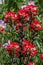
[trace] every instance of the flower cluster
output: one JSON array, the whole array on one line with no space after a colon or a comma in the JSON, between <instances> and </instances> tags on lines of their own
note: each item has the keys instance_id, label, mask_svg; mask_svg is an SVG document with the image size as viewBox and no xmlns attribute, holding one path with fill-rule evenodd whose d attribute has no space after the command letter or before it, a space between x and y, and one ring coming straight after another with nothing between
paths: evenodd
<instances>
[{"instance_id":1,"label":"flower cluster","mask_svg":"<svg viewBox=\"0 0 43 65\"><path fill-rule=\"evenodd\" d=\"M16 42L9 42L11 43L5 46L5 47L7 51L8 51L11 56L15 54L18 56L21 54L19 54L20 48L20 47L18 43Z\"/></svg>"},{"instance_id":2,"label":"flower cluster","mask_svg":"<svg viewBox=\"0 0 43 65\"><path fill-rule=\"evenodd\" d=\"M16 12L7 12L4 17L5 22L12 23L10 22L15 22L16 20L16 30L20 29L18 28L22 26L22 23L24 23L28 22L30 25L30 28L35 31L42 30L43 30L43 29L40 22L39 21L35 19L35 17L38 13L40 11L37 10L37 6L30 4L32 5L28 5L20 9L16 15ZM32 19L32 20L31 21L31 19ZM23 21L22 22L22 20L23 20ZM30 23L31 23L32 24L30 24Z\"/></svg>"},{"instance_id":3,"label":"flower cluster","mask_svg":"<svg viewBox=\"0 0 43 65\"><path fill-rule=\"evenodd\" d=\"M38 6L32 5L28 5L22 9L26 10L30 15L30 11L34 16L36 16L38 12L37 7Z\"/></svg>"},{"instance_id":4,"label":"flower cluster","mask_svg":"<svg viewBox=\"0 0 43 65\"><path fill-rule=\"evenodd\" d=\"M32 22L30 26L30 28L34 30L34 31L38 31L43 30L43 29L40 22L37 20L36 20Z\"/></svg>"},{"instance_id":5,"label":"flower cluster","mask_svg":"<svg viewBox=\"0 0 43 65\"><path fill-rule=\"evenodd\" d=\"M29 56L34 56L39 52L35 49L37 48L32 44L31 44L29 40L24 40L22 44L23 49L22 52L23 54L27 54L26 53L31 55Z\"/></svg>"},{"instance_id":6,"label":"flower cluster","mask_svg":"<svg viewBox=\"0 0 43 65\"><path fill-rule=\"evenodd\" d=\"M24 56L28 54L30 54L30 56L34 56L38 54L38 51L37 51L35 46L31 44L29 40L24 40L22 43L22 48L24 49L22 49L21 53L20 53L19 53L21 49L21 46L20 48L19 43L15 42L13 42L7 43L3 45L9 53L11 56L15 54L18 56L22 55L20 54L22 53Z\"/></svg>"},{"instance_id":7,"label":"flower cluster","mask_svg":"<svg viewBox=\"0 0 43 65\"><path fill-rule=\"evenodd\" d=\"M16 12L6 12L6 15L4 16L6 24L8 22L13 22L17 20L17 17Z\"/></svg>"}]
</instances>

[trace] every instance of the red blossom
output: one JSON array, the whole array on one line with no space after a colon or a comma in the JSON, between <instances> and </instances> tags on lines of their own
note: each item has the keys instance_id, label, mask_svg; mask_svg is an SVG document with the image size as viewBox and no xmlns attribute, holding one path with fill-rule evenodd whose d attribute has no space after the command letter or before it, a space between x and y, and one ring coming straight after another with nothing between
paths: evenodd
<instances>
[{"instance_id":1,"label":"red blossom","mask_svg":"<svg viewBox=\"0 0 43 65\"><path fill-rule=\"evenodd\" d=\"M41 55L40 53L40 58L43 62L43 53Z\"/></svg>"},{"instance_id":2,"label":"red blossom","mask_svg":"<svg viewBox=\"0 0 43 65\"><path fill-rule=\"evenodd\" d=\"M29 46L29 48L36 49L35 45L34 45L30 43Z\"/></svg>"},{"instance_id":3,"label":"red blossom","mask_svg":"<svg viewBox=\"0 0 43 65\"><path fill-rule=\"evenodd\" d=\"M23 30L26 31L28 30L28 27L24 26Z\"/></svg>"},{"instance_id":4,"label":"red blossom","mask_svg":"<svg viewBox=\"0 0 43 65\"><path fill-rule=\"evenodd\" d=\"M22 25L21 21L20 23L19 21L16 25L16 30L19 30Z\"/></svg>"},{"instance_id":5,"label":"red blossom","mask_svg":"<svg viewBox=\"0 0 43 65\"><path fill-rule=\"evenodd\" d=\"M37 50L34 50L30 51L30 56L34 56L39 53L38 52Z\"/></svg>"},{"instance_id":6,"label":"red blossom","mask_svg":"<svg viewBox=\"0 0 43 65\"><path fill-rule=\"evenodd\" d=\"M10 42L10 45L6 46L5 47L8 52L12 55L14 55L15 52L16 54L20 51L20 47L18 43L16 42Z\"/></svg>"},{"instance_id":7,"label":"red blossom","mask_svg":"<svg viewBox=\"0 0 43 65\"><path fill-rule=\"evenodd\" d=\"M28 53L32 56L34 56L38 54L38 51L36 50L36 46L35 46L32 44L31 44L29 40L24 40L22 46L23 48L22 53L24 54Z\"/></svg>"},{"instance_id":8,"label":"red blossom","mask_svg":"<svg viewBox=\"0 0 43 65\"><path fill-rule=\"evenodd\" d=\"M26 10L22 9L21 8L18 12L18 17L21 18L21 17L28 18L29 20L30 17Z\"/></svg>"},{"instance_id":9,"label":"red blossom","mask_svg":"<svg viewBox=\"0 0 43 65\"><path fill-rule=\"evenodd\" d=\"M29 47L27 46L31 43L30 42L29 40L23 40L22 44L23 50L22 49L22 54L25 54L25 56L28 50L29 52Z\"/></svg>"},{"instance_id":10,"label":"red blossom","mask_svg":"<svg viewBox=\"0 0 43 65\"><path fill-rule=\"evenodd\" d=\"M36 64L32 61L27 65L34 65Z\"/></svg>"},{"instance_id":11,"label":"red blossom","mask_svg":"<svg viewBox=\"0 0 43 65\"><path fill-rule=\"evenodd\" d=\"M40 11L38 11L36 6L34 5L28 5L22 9L26 10L29 14L31 11L32 14L37 15L37 13Z\"/></svg>"},{"instance_id":12,"label":"red blossom","mask_svg":"<svg viewBox=\"0 0 43 65\"><path fill-rule=\"evenodd\" d=\"M25 55L26 55L26 51L24 50L22 50L22 54Z\"/></svg>"},{"instance_id":13,"label":"red blossom","mask_svg":"<svg viewBox=\"0 0 43 65\"><path fill-rule=\"evenodd\" d=\"M25 46L30 44L30 40L23 40L22 45Z\"/></svg>"},{"instance_id":14,"label":"red blossom","mask_svg":"<svg viewBox=\"0 0 43 65\"><path fill-rule=\"evenodd\" d=\"M4 18L6 23L11 19L12 22L16 21L18 18L16 14L16 12L8 12L6 13Z\"/></svg>"},{"instance_id":15,"label":"red blossom","mask_svg":"<svg viewBox=\"0 0 43 65\"><path fill-rule=\"evenodd\" d=\"M40 30L38 31L42 30L43 30L43 29L40 22L37 20L35 21L34 21L30 24L30 28L34 30L35 31L37 31Z\"/></svg>"}]
</instances>

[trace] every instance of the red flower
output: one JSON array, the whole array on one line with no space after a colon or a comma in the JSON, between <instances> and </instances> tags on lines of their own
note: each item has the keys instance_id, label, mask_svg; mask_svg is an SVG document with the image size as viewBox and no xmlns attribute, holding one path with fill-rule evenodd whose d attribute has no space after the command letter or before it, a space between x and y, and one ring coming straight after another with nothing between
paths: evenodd
<instances>
[{"instance_id":1,"label":"red flower","mask_svg":"<svg viewBox=\"0 0 43 65\"><path fill-rule=\"evenodd\" d=\"M18 16L19 18L23 17L28 19L28 21L30 17L26 10L22 9L21 8L18 12Z\"/></svg>"},{"instance_id":2,"label":"red flower","mask_svg":"<svg viewBox=\"0 0 43 65\"><path fill-rule=\"evenodd\" d=\"M36 49L36 47L32 44L30 42L29 47L29 48Z\"/></svg>"},{"instance_id":3,"label":"red flower","mask_svg":"<svg viewBox=\"0 0 43 65\"><path fill-rule=\"evenodd\" d=\"M27 46L31 43L30 42L29 40L23 40L22 44L23 50L22 49L22 54L25 54L25 56L28 50L29 52L29 46Z\"/></svg>"},{"instance_id":4,"label":"red flower","mask_svg":"<svg viewBox=\"0 0 43 65\"><path fill-rule=\"evenodd\" d=\"M22 44L23 43L22 45L25 46L30 44L30 40L23 40Z\"/></svg>"},{"instance_id":5,"label":"red flower","mask_svg":"<svg viewBox=\"0 0 43 65\"><path fill-rule=\"evenodd\" d=\"M29 44L29 46L30 52L29 50L30 56L34 56L38 54L38 51L37 51L35 46L33 44Z\"/></svg>"},{"instance_id":6,"label":"red flower","mask_svg":"<svg viewBox=\"0 0 43 65\"><path fill-rule=\"evenodd\" d=\"M22 54L25 55L26 55L26 51L24 50L22 50Z\"/></svg>"},{"instance_id":7,"label":"red flower","mask_svg":"<svg viewBox=\"0 0 43 65\"><path fill-rule=\"evenodd\" d=\"M19 21L16 25L16 30L19 30L22 25L21 21L20 23Z\"/></svg>"},{"instance_id":8,"label":"red flower","mask_svg":"<svg viewBox=\"0 0 43 65\"><path fill-rule=\"evenodd\" d=\"M33 21L30 25L30 28L34 30L34 31L43 30L43 29L40 22L36 20L37 21Z\"/></svg>"},{"instance_id":9,"label":"red flower","mask_svg":"<svg viewBox=\"0 0 43 65\"><path fill-rule=\"evenodd\" d=\"M15 12L8 12L6 13L4 19L5 17L5 22L7 22L11 19L12 22L16 21L18 18Z\"/></svg>"},{"instance_id":10,"label":"red flower","mask_svg":"<svg viewBox=\"0 0 43 65\"><path fill-rule=\"evenodd\" d=\"M28 27L24 26L23 30L26 31L28 30Z\"/></svg>"},{"instance_id":11,"label":"red flower","mask_svg":"<svg viewBox=\"0 0 43 65\"><path fill-rule=\"evenodd\" d=\"M32 14L37 15L38 11L36 6L34 5L29 5L23 8L23 9L27 11L29 14L31 11Z\"/></svg>"},{"instance_id":12,"label":"red flower","mask_svg":"<svg viewBox=\"0 0 43 65\"><path fill-rule=\"evenodd\" d=\"M34 16L36 16L38 12L38 10L33 10L32 12Z\"/></svg>"},{"instance_id":13,"label":"red flower","mask_svg":"<svg viewBox=\"0 0 43 65\"><path fill-rule=\"evenodd\" d=\"M5 46L6 50L11 54L9 55L14 55L15 52L16 54L20 51L20 47L18 43L16 42L11 42L10 45Z\"/></svg>"},{"instance_id":14,"label":"red flower","mask_svg":"<svg viewBox=\"0 0 43 65\"><path fill-rule=\"evenodd\" d=\"M40 58L43 62L43 53L41 55L40 53Z\"/></svg>"},{"instance_id":15,"label":"red flower","mask_svg":"<svg viewBox=\"0 0 43 65\"><path fill-rule=\"evenodd\" d=\"M35 63L31 61L28 65L35 65Z\"/></svg>"},{"instance_id":16,"label":"red flower","mask_svg":"<svg viewBox=\"0 0 43 65\"><path fill-rule=\"evenodd\" d=\"M37 50L33 50L31 51L30 52L30 56L34 56L38 54L38 51Z\"/></svg>"},{"instance_id":17,"label":"red flower","mask_svg":"<svg viewBox=\"0 0 43 65\"><path fill-rule=\"evenodd\" d=\"M35 49L37 48L32 44L31 44L29 40L24 40L22 46L23 48L22 53L24 54L28 53L32 56L34 56L39 52Z\"/></svg>"}]
</instances>

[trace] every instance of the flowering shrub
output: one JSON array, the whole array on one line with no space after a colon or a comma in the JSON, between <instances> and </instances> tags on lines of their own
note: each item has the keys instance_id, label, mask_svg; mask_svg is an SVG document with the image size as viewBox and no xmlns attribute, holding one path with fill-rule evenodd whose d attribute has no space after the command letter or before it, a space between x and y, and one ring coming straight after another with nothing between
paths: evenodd
<instances>
[{"instance_id":1,"label":"flowering shrub","mask_svg":"<svg viewBox=\"0 0 43 65\"><path fill-rule=\"evenodd\" d=\"M35 36L38 36L38 32L41 31L43 31L43 29L41 25L41 22L35 18L37 17L35 16L38 16L39 9L38 11L37 6L34 5L36 4L30 4L26 6L21 8L18 12L19 13L13 12L9 11L11 12L6 12L4 17L4 21L0 21L0 34L5 35L1 37L3 37L1 41L2 41L2 46L0 43L0 48L3 48L9 56L7 57L10 57L11 60L9 61L8 59L8 62L4 62L3 64L7 64L10 65L8 64L14 65L12 64L17 65L37 65L36 62L34 62L33 58L35 57L39 57L41 61L42 59L43 61L43 54L40 55L40 51L39 53L37 46L36 47L35 43L34 39L35 41ZM3 40L7 39L7 41L5 41ZM9 39L10 41L9 43L8 41ZM3 33L4 32L6 33ZM4 43L6 44L3 44Z\"/></svg>"}]
</instances>

